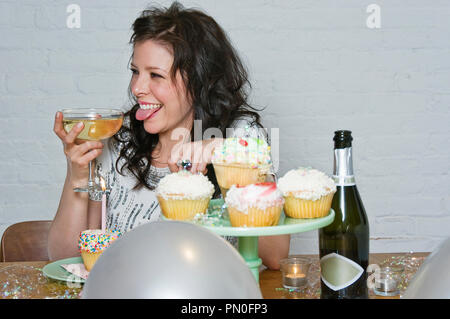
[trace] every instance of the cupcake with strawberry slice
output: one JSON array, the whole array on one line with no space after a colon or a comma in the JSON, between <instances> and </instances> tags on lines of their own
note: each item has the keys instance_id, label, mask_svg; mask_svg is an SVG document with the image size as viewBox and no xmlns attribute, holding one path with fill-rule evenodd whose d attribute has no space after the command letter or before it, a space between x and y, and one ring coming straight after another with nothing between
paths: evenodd
<instances>
[{"instance_id":1,"label":"cupcake with strawberry slice","mask_svg":"<svg viewBox=\"0 0 450 319\"><path fill-rule=\"evenodd\" d=\"M281 192L273 182L251 184L246 186L232 185L227 194L225 201L227 205L230 220L232 227L256 227L275 226L278 224L284 202L283 196Z\"/></svg>"}]
</instances>

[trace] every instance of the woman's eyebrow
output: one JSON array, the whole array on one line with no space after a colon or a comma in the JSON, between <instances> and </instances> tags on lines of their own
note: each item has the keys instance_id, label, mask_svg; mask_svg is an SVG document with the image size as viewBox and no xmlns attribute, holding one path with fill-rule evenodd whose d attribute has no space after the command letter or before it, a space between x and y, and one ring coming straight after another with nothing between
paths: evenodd
<instances>
[{"instance_id":1,"label":"woman's eyebrow","mask_svg":"<svg viewBox=\"0 0 450 319\"><path fill-rule=\"evenodd\" d=\"M152 70L154 69L163 71L167 73L167 71L161 68L153 66L149 66L144 69L148 70ZM131 62L130 65L135 68L137 68L137 66Z\"/></svg>"}]
</instances>

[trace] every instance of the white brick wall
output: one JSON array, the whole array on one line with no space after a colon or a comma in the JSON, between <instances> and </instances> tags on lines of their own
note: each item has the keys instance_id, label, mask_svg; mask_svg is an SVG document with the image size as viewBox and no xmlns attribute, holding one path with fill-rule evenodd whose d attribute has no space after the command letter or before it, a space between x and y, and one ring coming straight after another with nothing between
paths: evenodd
<instances>
[{"instance_id":1,"label":"white brick wall","mask_svg":"<svg viewBox=\"0 0 450 319\"><path fill-rule=\"evenodd\" d=\"M372 252L429 251L450 235L450 58L450 41L448 35L450 28L450 1L402 0L377 1L343 0L282 0L220 1L182 1L187 6L204 8L224 27L249 68L253 85L252 101L255 106L266 107L263 115L266 126L280 128L280 175L299 165L316 167L330 174L332 169L332 136L335 129L351 129L354 137L354 163L358 186L370 220ZM52 219L56 210L65 174L65 162L60 143L52 131L54 111L65 107L98 106L124 106L127 100L129 45L130 27L133 20L150 1L86 0L81 1L31 0L0 0L0 135L0 235L9 224L25 220ZM317 253L317 231L292 236L291 253ZM381 6L381 29L366 28L366 8L371 2ZM67 6L73 3L81 6L81 29L66 28Z\"/></svg>"}]
</instances>

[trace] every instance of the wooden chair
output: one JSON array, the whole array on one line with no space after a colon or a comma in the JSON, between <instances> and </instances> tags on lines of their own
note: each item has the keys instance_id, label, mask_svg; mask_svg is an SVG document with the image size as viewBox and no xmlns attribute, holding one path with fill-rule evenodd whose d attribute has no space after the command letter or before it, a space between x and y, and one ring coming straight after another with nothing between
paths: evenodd
<instances>
[{"instance_id":1,"label":"wooden chair","mask_svg":"<svg viewBox=\"0 0 450 319\"><path fill-rule=\"evenodd\" d=\"M0 262L32 261L45 261L49 260L47 249L48 234L52 221L43 220L41 221L29 221L17 223L10 226L4 231L1 241L0 250Z\"/></svg>"}]
</instances>

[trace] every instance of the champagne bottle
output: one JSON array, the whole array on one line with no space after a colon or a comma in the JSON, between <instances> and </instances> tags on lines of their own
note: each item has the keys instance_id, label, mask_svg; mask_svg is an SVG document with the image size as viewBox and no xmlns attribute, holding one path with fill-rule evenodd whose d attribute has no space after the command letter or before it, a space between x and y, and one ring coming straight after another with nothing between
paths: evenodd
<instances>
[{"instance_id":1,"label":"champagne bottle","mask_svg":"<svg viewBox=\"0 0 450 319\"><path fill-rule=\"evenodd\" d=\"M368 298L367 281L367 275L366 270L368 266L369 250L369 225L365 210L355 183L352 159L352 140L351 131L340 130L335 132L334 141L334 166L333 177L337 188L332 201L332 208L335 212L335 218L332 224L319 230L319 247L321 267L321 299L341 299Z\"/></svg>"}]
</instances>

